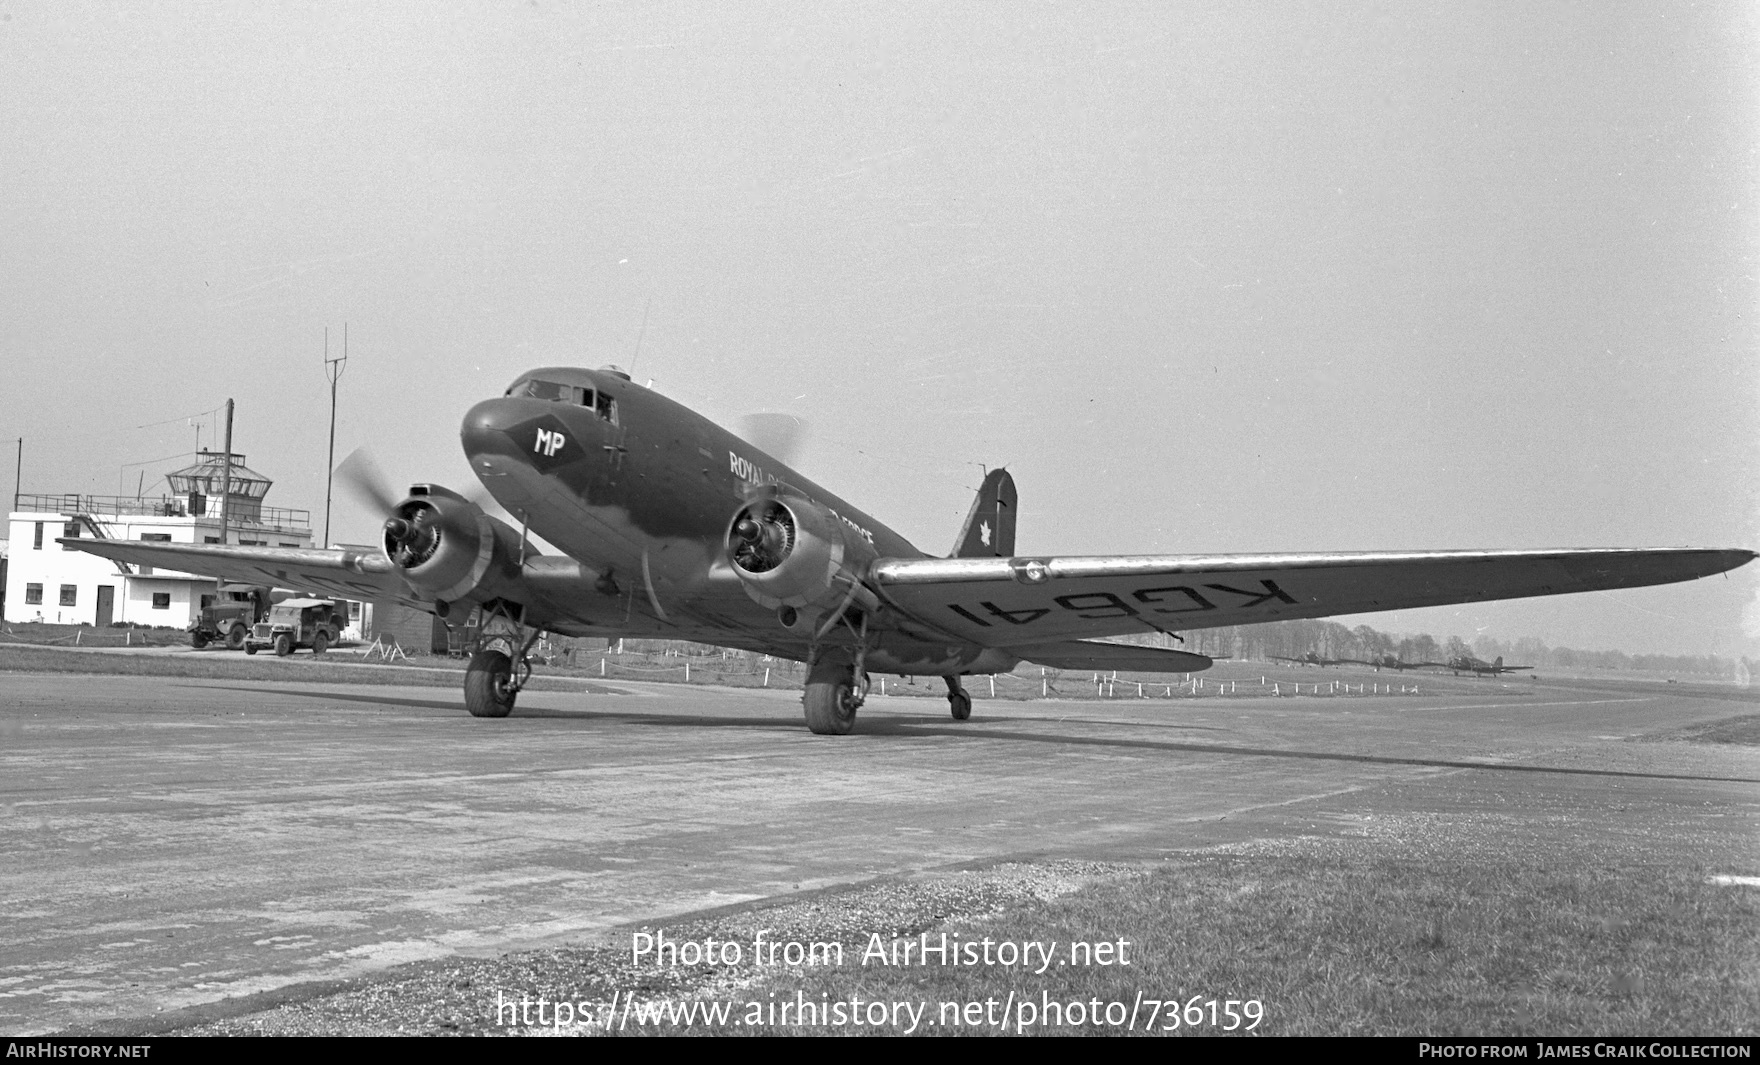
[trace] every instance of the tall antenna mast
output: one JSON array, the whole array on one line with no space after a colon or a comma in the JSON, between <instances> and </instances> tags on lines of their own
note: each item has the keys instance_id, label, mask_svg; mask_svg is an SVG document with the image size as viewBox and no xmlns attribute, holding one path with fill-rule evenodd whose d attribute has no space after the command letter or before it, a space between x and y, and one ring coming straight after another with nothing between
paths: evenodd
<instances>
[{"instance_id":1,"label":"tall antenna mast","mask_svg":"<svg viewBox=\"0 0 1760 1065\"><path fill-rule=\"evenodd\" d=\"M644 308L644 315L638 335L638 339L632 359L629 372L633 379L636 363L639 359L642 342L645 335L645 329L650 307L653 298L649 297Z\"/></svg>"},{"instance_id":2,"label":"tall antenna mast","mask_svg":"<svg viewBox=\"0 0 1760 1065\"><path fill-rule=\"evenodd\" d=\"M344 352L340 358L332 360L328 354L328 327L324 332L324 364L331 388L331 402L329 444L327 467L324 548L330 547L330 527L333 473L334 467L334 438L337 390L337 384L344 371L348 355L347 325L345 321Z\"/></svg>"}]
</instances>

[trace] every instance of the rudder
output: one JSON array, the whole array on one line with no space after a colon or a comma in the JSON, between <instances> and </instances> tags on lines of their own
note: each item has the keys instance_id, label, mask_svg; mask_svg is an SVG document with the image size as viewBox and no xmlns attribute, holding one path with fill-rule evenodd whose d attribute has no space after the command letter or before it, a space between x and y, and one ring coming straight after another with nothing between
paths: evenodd
<instances>
[{"instance_id":1,"label":"rudder","mask_svg":"<svg viewBox=\"0 0 1760 1065\"><path fill-rule=\"evenodd\" d=\"M951 557L961 558L984 557L1012 557L1014 553L1018 497L1012 477L1006 470L1000 468L988 473L981 485L961 532Z\"/></svg>"}]
</instances>

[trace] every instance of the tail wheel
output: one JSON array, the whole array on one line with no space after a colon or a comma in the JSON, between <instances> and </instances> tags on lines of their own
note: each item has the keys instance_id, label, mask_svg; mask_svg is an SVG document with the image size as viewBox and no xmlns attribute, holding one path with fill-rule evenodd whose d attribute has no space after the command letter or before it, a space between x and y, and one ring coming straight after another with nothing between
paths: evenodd
<instances>
[{"instance_id":1,"label":"tail wheel","mask_svg":"<svg viewBox=\"0 0 1760 1065\"><path fill-rule=\"evenodd\" d=\"M486 718L500 718L508 716L513 708L517 693L512 684L512 664L507 655L497 650L482 650L473 655L467 667L464 689L467 709L472 716Z\"/></svg>"},{"instance_id":2,"label":"tail wheel","mask_svg":"<svg viewBox=\"0 0 1760 1065\"><path fill-rule=\"evenodd\" d=\"M323 631L319 631L314 635L312 643L312 651L314 655L323 654L327 649L329 641L327 633Z\"/></svg>"},{"instance_id":3,"label":"tail wheel","mask_svg":"<svg viewBox=\"0 0 1760 1065\"><path fill-rule=\"evenodd\" d=\"M236 624L229 630L225 638L225 646L231 650L243 649L247 635L247 629L241 624Z\"/></svg>"}]
</instances>

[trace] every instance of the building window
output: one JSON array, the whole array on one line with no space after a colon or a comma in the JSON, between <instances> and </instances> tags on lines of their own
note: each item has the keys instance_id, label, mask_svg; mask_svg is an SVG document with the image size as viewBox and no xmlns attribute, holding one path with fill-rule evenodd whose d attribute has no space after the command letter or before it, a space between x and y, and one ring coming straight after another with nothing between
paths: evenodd
<instances>
[{"instance_id":1,"label":"building window","mask_svg":"<svg viewBox=\"0 0 1760 1065\"><path fill-rule=\"evenodd\" d=\"M204 536L204 543L209 544L216 544L220 543L220 538L217 536Z\"/></svg>"},{"instance_id":2,"label":"building window","mask_svg":"<svg viewBox=\"0 0 1760 1065\"><path fill-rule=\"evenodd\" d=\"M41 551L44 538L44 522L35 522L33 549Z\"/></svg>"},{"instance_id":3,"label":"building window","mask_svg":"<svg viewBox=\"0 0 1760 1065\"><path fill-rule=\"evenodd\" d=\"M152 608L158 610L168 610L170 606L170 601L171 597L169 593L159 592L161 593L152 593Z\"/></svg>"},{"instance_id":4,"label":"building window","mask_svg":"<svg viewBox=\"0 0 1760 1065\"><path fill-rule=\"evenodd\" d=\"M171 542L171 534L167 533L142 533L139 537L140 541L145 542Z\"/></svg>"},{"instance_id":5,"label":"building window","mask_svg":"<svg viewBox=\"0 0 1760 1065\"><path fill-rule=\"evenodd\" d=\"M69 522L64 524L62 535L65 538L78 538L80 535L80 525L76 522ZM63 551L71 551L78 549L70 544L62 544Z\"/></svg>"},{"instance_id":6,"label":"building window","mask_svg":"<svg viewBox=\"0 0 1760 1065\"><path fill-rule=\"evenodd\" d=\"M25 591L25 603L28 605L41 605L43 601L43 585L39 583L26 584Z\"/></svg>"},{"instance_id":7,"label":"building window","mask_svg":"<svg viewBox=\"0 0 1760 1065\"><path fill-rule=\"evenodd\" d=\"M70 584L64 584L60 586L60 605L66 607L72 607L77 605L77 586Z\"/></svg>"},{"instance_id":8,"label":"building window","mask_svg":"<svg viewBox=\"0 0 1760 1065\"><path fill-rule=\"evenodd\" d=\"M297 548L301 545L295 542L280 542L278 546L285 548Z\"/></svg>"},{"instance_id":9,"label":"building window","mask_svg":"<svg viewBox=\"0 0 1760 1065\"><path fill-rule=\"evenodd\" d=\"M237 543L241 546L267 546L267 541L261 540L252 540L240 539Z\"/></svg>"}]
</instances>

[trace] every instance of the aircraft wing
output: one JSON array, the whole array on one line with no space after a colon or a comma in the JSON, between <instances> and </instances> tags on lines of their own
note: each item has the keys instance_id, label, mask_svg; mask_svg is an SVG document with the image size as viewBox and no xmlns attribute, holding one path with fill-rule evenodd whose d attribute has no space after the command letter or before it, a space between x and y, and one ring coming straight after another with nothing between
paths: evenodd
<instances>
[{"instance_id":1,"label":"aircraft wing","mask_svg":"<svg viewBox=\"0 0 1760 1065\"><path fill-rule=\"evenodd\" d=\"M1072 640L1044 644L1010 647L1010 652L1026 661L1059 669L1088 670L1128 670L1150 672L1198 672L1209 668L1214 662L1210 657L1172 649Z\"/></svg>"},{"instance_id":2,"label":"aircraft wing","mask_svg":"<svg viewBox=\"0 0 1760 1065\"><path fill-rule=\"evenodd\" d=\"M58 543L123 563L224 578L238 582L324 593L345 599L395 601L426 609L432 605L419 599L386 558L379 553L347 549L328 549L172 543L89 538L61 538Z\"/></svg>"},{"instance_id":3,"label":"aircraft wing","mask_svg":"<svg viewBox=\"0 0 1760 1065\"><path fill-rule=\"evenodd\" d=\"M1016 653L1026 645L1154 630L1170 631L1672 583L1730 570L1755 558L1753 551L1678 548L1255 555L882 559L869 572L880 593L896 608L953 636Z\"/></svg>"}]
</instances>

